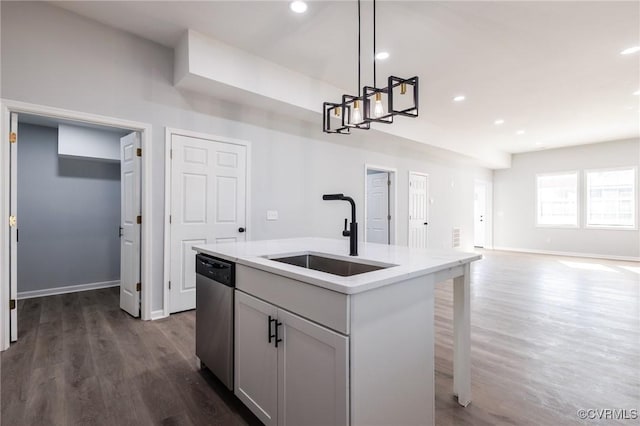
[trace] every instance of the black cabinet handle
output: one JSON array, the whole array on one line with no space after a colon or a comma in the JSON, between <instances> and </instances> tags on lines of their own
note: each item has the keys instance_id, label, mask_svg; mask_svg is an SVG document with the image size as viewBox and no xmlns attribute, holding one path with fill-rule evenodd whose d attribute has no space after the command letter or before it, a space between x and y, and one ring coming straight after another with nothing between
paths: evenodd
<instances>
[{"instance_id":1,"label":"black cabinet handle","mask_svg":"<svg viewBox=\"0 0 640 426\"><path fill-rule=\"evenodd\" d=\"M244 227L240 227L239 229L238 227L238 232L242 233L245 232L245 228Z\"/></svg>"},{"instance_id":2,"label":"black cabinet handle","mask_svg":"<svg viewBox=\"0 0 640 426\"><path fill-rule=\"evenodd\" d=\"M271 333L272 328L271 326L272 322L276 322L278 321L270 316L268 318L268 342L271 343L273 338L276 338L277 340L277 325L276 328L276 333L274 334Z\"/></svg>"},{"instance_id":3,"label":"black cabinet handle","mask_svg":"<svg viewBox=\"0 0 640 426\"><path fill-rule=\"evenodd\" d=\"M275 345L276 349L278 347L278 343L283 341L283 340L279 338L279 336L278 327L282 326L282 322L277 322L276 320L275 335Z\"/></svg>"}]
</instances>

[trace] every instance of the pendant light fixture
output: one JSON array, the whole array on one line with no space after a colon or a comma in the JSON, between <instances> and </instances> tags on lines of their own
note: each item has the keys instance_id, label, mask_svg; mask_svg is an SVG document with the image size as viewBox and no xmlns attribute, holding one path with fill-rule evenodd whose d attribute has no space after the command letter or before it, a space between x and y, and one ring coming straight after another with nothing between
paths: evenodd
<instances>
[{"instance_id":1,"label":"pendant light fixture","mask_svg":"<svg viewBox=\"0 0 640 426\"><path fill-rule=\"evenodd\" d=\"M373 0L373 86L361 86L361 2L358 0L358 92L357 96L344 94L340 103L323 102L323 131L327 133L349 134L351 128L362 129L370 129L370 122L391 124L395 115L418 117L418 76L407 79L391 76L387 80L387 87L377 88L376 60L376 0Z\"/></svg>"}]
</instances>

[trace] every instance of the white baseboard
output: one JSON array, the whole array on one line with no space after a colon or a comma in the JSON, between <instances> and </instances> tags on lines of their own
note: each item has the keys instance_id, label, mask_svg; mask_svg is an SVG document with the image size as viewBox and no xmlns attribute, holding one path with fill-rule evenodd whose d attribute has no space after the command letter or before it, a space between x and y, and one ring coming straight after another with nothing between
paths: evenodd
<instances>
[{"instance_id":1,"label":"white baseboard","mask_svg":"<svg viewBox=\"0 0 640 426\"><path fill-rule=\"evenodd\" d=\"M151 312L151 320L156 320L168 317L168 316L164 314L164 310L162 309L158 310L156 310Z\"/></svg>"},{"instance_id":2,"label":"white baseboard","mask_svg":"<svg viewBox=\"0 0 640 426\"><path fill-rule=\"evenodd\" d=\"M588 253L569 252L559 251L553 251L534 249L515 248L511 247L494 246L492 250L538 254L562 256L601 259L609 260L630 261L640 261L640 257L608 255Z\"/></svg>"},{"instance_id":3,"label":"white baseboard","mask_svg":"<svg viewBox=\"0 0 640 426\"><path fill-rule=\"evenodd\" d=\"M17 294L17 300L55 295L99 289L120 286L120 280L115 280L113 281L98 282L92 283L60 287L47 289L19 292Z\"/></svg>"}]
</instances>

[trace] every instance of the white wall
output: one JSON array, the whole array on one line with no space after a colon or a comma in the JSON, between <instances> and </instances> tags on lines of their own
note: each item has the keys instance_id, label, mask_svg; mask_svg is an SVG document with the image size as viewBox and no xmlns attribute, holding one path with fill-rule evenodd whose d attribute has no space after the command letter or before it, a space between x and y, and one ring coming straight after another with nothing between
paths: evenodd
<instances>
[{"instance_id":1,"label":"white wall","mask_svg":"<svg viewBox=\"0 0 640 426\"><path fill-rule=\"evenodd\" d=\"M120 239L117 232L120 222L120 164L114 162L92 161L76 157L63 158L57 155L58 132L56 128L25 124L19 124L18 177L18 198L17 203L20 237L18 248L18 295L30 292L69 286L118 281L120 277ZM85 143L90 144L93 140L85 138Z\"/></svg>"},{"instance_id":2,"label":"white wall","mask_svg":"<svg viewBox=\"0 0 640 426\"><path fill-rule=\"evenodd\" d=\"M461 227L463 248L471 248L473 228L473 187L475 178L491 179L490 170L434 159L438 151L414 146L402 140L373 141L364 133L344 137L322 134L320 116L314 125L279 116L276 111L262 111L180 91L173 87L173 52L167 48L100 24L45 3L25 2L2 2L2 97L32 103L151 123L153 136L151 153L153 163L152 192L153 214L152 275L153 285L152 310L162 308L164 172L164 126L179 128L252 141L252 239L278 238L309 235L341 238L343 220L349 213L345 203L323 202L320 195L329 192L342 192L353 196L358 206L358 221L363 223L364 183L363 164L368 163L398 168L398 218L407 217L408 170L430 173L431 197L430 241L434 247L449 247L451 227ZM407 222L399 219L398 244L407 243ZM266 210L279 210L279 221L266 221Z\"/></svg>"},{"instance_id":3,"label":"white wall","mask_svg":"<svg viewBox=\"0 0 640 426\"><path fill-rule=\"evenodd\" d=\"M634 258L640 258L640 230L620 230L584 229L584 177L583 170L590 169L640 165L640 139L593 144L514 155L512 161L512 168L494 171L494 248L511 248L542 251L547 251ZM577 229L571 229L536 227L536 174L549 172L570 171L580 170L579 216L582 226ZM636 198L638 193L639 182L636 186Z\"/></svg>"}]
</instances>

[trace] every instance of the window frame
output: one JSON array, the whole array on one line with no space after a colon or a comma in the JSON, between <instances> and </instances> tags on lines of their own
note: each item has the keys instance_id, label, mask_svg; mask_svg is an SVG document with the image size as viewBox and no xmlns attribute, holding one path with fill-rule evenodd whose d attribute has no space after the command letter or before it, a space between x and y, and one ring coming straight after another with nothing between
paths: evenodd
<instances>
[{"instance_id":1,"label":"window frame","mask_svg":"<svg viewBox=\"0 0 640 426\"><path fill-rule=\"evenodd\" d=\"M583 174L584 188L583 186L584 206L584 229L605 230L610 230L631 231L638 230L638 176L637 166L620 166L618 167L597 168L591 169L584 169ZM588 173L614 171L621 171L624 170L633 170L633 192L632 190L633 200L632 204L633 210L633 226L602 225L591 225L588 223L589 203Z\"/></svg>"},{"instance_id":2,"label":"window frame","mask_svg":"<svg viewBox=\"0 0 640 426\"><path fill-rule=\"evenodd\" d=\"M536 174L534 183L535 187L535 204L534 208L535 220L535 227L540 228L575 229L581 228L581 193L580 189L581 183L581 175L580 170L566 170L568 171L563 171L539 173ZM538 181L540 177L551 176L567 175L572 174L576 176L576 224L543 224L539 223L539 214L538 210L539 206L539 192Z\"/></svg>"}]
</instances>

